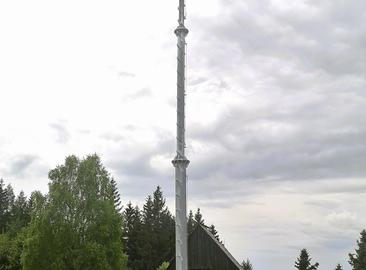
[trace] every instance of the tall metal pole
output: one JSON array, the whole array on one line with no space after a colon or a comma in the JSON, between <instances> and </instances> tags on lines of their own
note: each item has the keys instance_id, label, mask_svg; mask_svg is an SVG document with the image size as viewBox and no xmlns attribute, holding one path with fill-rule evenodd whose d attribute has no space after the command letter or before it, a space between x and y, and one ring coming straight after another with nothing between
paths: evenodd
<instances>
[{"instance_id":1,"label":"tall metal pole","mask_svg":"<svg viewBox=\"0 0 366 270\"><path fill-rule=\"evenodd\" d=\"M176 196L175 200L176 206L176 270L187 270L188 268L187 240L188 236L187 234L186 201L186 168L188 167L189 161L185 156L185 63L186 45L185 38L188 33L188 29L184 26L185 14L185 0L179 0L179 13L178 26L175 31L178 40L177 47L178 50L177 55L177 139L177 145L176 156L172 162L175 168L175 190Z\"/></svg>"}]
</instances>

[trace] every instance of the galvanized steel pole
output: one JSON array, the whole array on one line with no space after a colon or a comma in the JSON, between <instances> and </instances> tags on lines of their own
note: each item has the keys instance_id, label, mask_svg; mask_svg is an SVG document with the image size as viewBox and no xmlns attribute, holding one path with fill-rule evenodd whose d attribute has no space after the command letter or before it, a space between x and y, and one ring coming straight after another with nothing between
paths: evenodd
<instances>
[{"instance_id":1,"label":"galvanized steel pole","mask_svg":"<svg viewBox=\"0 0 366 270\"><path fill-rule=\"evenodd\" d=\"M188 268L187 240L188 236L187 234L186 201L186 169L190 161L185 156L185 63L186 45L185 38L188 33L188 29L184 26L185 14L185 0L179 0L179 17L178 22L179 24L175 31L178 40L177 47L178 51L177 62L177 138L177 145L176 156L172 162L175 168L176 218L176 270L187 270Z\"/></svg>"}]
</instances>

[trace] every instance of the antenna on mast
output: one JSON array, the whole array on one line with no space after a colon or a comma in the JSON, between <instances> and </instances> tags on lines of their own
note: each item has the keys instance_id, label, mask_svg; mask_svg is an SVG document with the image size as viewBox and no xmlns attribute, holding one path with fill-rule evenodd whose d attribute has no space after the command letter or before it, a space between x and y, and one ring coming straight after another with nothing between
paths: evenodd
<instances>
[{"instance_id":1,"label":"antenna on mast","mask_svg":"<svg viewBox=\"0 0 366 270\"><path fill-rule=\"evenodd\" d=\"M175 243L176 251L176 270L188 270L188 257L187 242L188 236L187 232L186 203L186 182L187 178L186 173L186 168L188 167L189 161L185 156L185 74L186 76L185 63L186 45L185 38L188 33L188 29L184 26L185 16L185 0L179 0L179 11L178 26L174 31L178 39L177 48L177 118L177 144L176 155L172 162L175 168L175 192L176 214L176 239Z\"/></svg>"}]
</instances>

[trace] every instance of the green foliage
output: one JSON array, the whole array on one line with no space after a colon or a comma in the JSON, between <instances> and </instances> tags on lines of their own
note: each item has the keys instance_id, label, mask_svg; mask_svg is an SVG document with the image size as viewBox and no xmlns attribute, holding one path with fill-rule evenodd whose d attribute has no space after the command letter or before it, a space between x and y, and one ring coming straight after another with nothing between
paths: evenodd
<instances>
[{"instance_id":1,"label":"green foliage","mask_svg":"<svg viewBox=\"0 0 366 270\"><path fill-rule=\"evenodd\" d=\"M242 263L242 266L243 270L253 270L253 268L252 264L248 258L246 259L248 260L244 260Z\"/></svg>"},{"instance_id":2,"label":"green foliage","mask_svg":"<svg viewBox=\"0 0 366 270\"><path fill-rule=\"evenodd\" d=\"M165 262L167 261L163 262L157 269L158 270L167 270L169 266L169 262Z\"/></svg>"},{"instance_id":3,"label":"green foliage","mask_svg":"<svg viewBox=\"0 0 366 270\"><path fill-rule=\"evenodd\" d=\"M0 179L0 233L5 233L7 230L12 218L12 210L14 203L14 193L12 188L10 184L5 188L5 185L3 179Z\"/></svg>"},{"instance_id":4,"label":"green foliage","mask_svg":"<svg viewBox=\"0 0 366 270\"><path fill-rule=\"evenodd\" d=\"M141 218L140 210L137 206L133 207L131 202L129 202L126 207L123 213L124 220L123 235L125 250L129 257L128 261L128 265L129 269L135 269L133 270L143 269L143 259L142 255L144 246L142 235L142 230L143 226Z\"/></svg>"},{"instance_id":5,"label":"green foliage","mask_svg":"<svg viewBox=\"0 0 366 270\"><path fill-rule=\"evenodd\" d=\"M24 270L48 269L63 270L94 269L103 270L126 269L127 258L122 251L122 222L114 204L114 198L110 175L102 165L98 156L93 155L81 160L73 156L67 157L64 165L59 166L55 169L50 171L49 176L51 182L49 186L49 194L47 199L36 193L32 195L32 220L28 229L22 259Z\"/></svg>"},{"instance_id":6,"label":"green foliage","mask_svg":"<svg viewBox=\"0 0 366 270\"><path fill-rule=\"evenodd\" d=\"M355 252L355 254L349 254L349 262L352 267L353 270L365 270L366 268L366 230L363 230L360 234L361 236L359 240L357 242L357 246Z\"/></svg>"},{"instance_id":7,"label":"green foliage","mask_svg":"<svg viewBox=\"0 0 366 270\"><path fill-rule=\"evenodd\" d=\"M0 269L14 270L18 270L22 269L21 262L21 255L23 251L23 247L25 238L25 230L21 229L14 237L10 233L0 234Z\"/></svg>"},{"instance_id":8,"label":"green foliage","mask_svg":"<svg viewBox=\"0 0 366 270\"><path fill-rule=\"evenodd\" d=\"M113 197L115 208L119 213L122 209L120 195L118 191L118 189L116 181L112 178L111 181L111 185Z\"/></svg>"},{"instance_id":9,"label":"green foliage","mask_svg":"<svg viewBox=\"0 0 366 270\"><path fill-rule=\"evenodd\" d=\"M124 240L127 254L129 255L128 266L131 269L136 270L155 269L165 260L170 260L174 255L175 227L174 219L166 206L164 197L159 185L152 195L148 196L141 212L139 210L137 206L133 207L131 203L128 204L123 213L124 221Z\"/></svg>"},{"instance_id":10,"label":"green foliage","mask_svg":"<svg viewBox=\"0 0 366 270\"><path fill-rule=\"evenodd\" d=\"M302 249L299 257L295 263L295 268L297 268L299 270L315 270L318 268L319 264L320 263L311 264L311 259L307 250L306 249Z\"/></svg>"}]
</instances>

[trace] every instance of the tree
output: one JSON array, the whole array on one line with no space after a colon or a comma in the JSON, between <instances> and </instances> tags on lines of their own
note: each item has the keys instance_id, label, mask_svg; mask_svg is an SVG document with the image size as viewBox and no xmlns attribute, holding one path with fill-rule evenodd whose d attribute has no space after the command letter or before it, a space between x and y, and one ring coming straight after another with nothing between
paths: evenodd
<instances>
[{"instance_id":1,"label":"tree","mask_svg":"<svg viewBox=\"0 0 366 270\"><path fill-rule=\"evenodd\" d=\"M218 232L213 224L208 228L211 234L220 242L220 241L219 237Z\"/></svg>"},{"instance_id":2,"label":"tree","mask_svg":"<svg viewBox=\"0 0 366 270\"><path fill-rule=\"evenodd\" d=\"M111 185L113 197L115 207L118 212L120 212L122 209L120 196L117 185L116 181L112 178L111 181Z\"/></svg>"},{"instance_id":3,"label":"tree","mask_svg":"<svg viewBox=\"0 0 366 270\"><path fill-rule=\"evenodd\" d=\"M253 270L253 268L252 264L248 258L246 259L248 260L243 260L242 265L243 270Z\"/></svg>"},{"instance_id":4,"label":"tree","mask_svg":"<svg viewBox=\"0 0 366 270\"><path fill-rule=\"evenodd\" d=\"M362 270L366 269L366 230L363 230L360 234L361 236L359 240L357 242L357 247L355 250L355 254L349 254L349 262L352 267L353 270Z\"/></svg>"},{"instance_id":5,"label":"tree","mask_svg":"<svg viewBox=\"0 0 366 270\"><path fill-rule=\"evenodd\" d=\"M30 222L31 216L30 218L30 213L29 204L25 195L23 191L22 190L16 198L10 211L11 219L9 222L10 223L9 228L10 234L11 232L14 236L15 235L19 232L21 228L25 227Z\"/></svg>"},{"instance_id":6,"label":"tree","mask_svg":"<svg viewBox=\"0 0 366 270\"><path fill-rule=\"evenodd\" d=\"M189 213L187 223L187 227L188 235L189 235L193 232L195 225L195 223L192 210L190 210Z\"/></svg>"},{"instance_id":7,"label":"tree","mask_svg":"<svg viewBox=\"0 0 366 270\"><path fill-rule=\"evenodd\" d=\"M318 268L319 264L320 263L311 264L311 260L312 260L309 255L307 250L306 249L302 249L299 257L295 263L295 268L297 268L299 270L315 270Z\"/></svg>"},{"instance_id":8,"label":"tree","mask_svg":"<svg viewBox=\"0 0 366 270\"><path fill-rule=\"evenodd\" d=\"M123 213L124 223L123 237L125 246L125 250L128 255L128 264L127 264L130 269L137 270L143 270L143 260L142 251L143 247L142 230L142 223L140 211L138 206L133 207L130 201L125 208Z\"/></svg>"},{"instance_id":9,"label":"tree","mask_svg":"<svg viewBox=\"0 0 366 270\"><path fill-rule=\"evenodd\" d=\"M35 211L39 211L37 216L33 216L27 232L22 260L24 270L48 269L52 270L67 269L73 270L90 269L98 269L105 270L116 269L121 270L126 269L126 257L123 252L121 243L122 233L121 218L114 206L113 193L110 175L102 165L97 155L92 155L80 160L74 156L67 157L64 165L58 166L49 172L50 181L48 198L44 204L36 202ZM34 194L35 200L43 200L39 195Z\"/></svg>"},{"instance_id":10,"label":"tree","mask_svg":"<svg viewBox=\"0 0 366 270\"><path fill-rule=\"evenodd\" d=\"M21 262L21 255L23 250L25 235L25 228L30 220L30 212L28 206L28 201L23 192L20 193L15 200L13 190L10 184L4 189L4 182L0 180L0 225L2 234L0 234L0 269L14 270L18 270L22 269Z\"/></svg>"},{"instance_id":11,"label":"tree","mask_svg":"<svg viewBox=\"0 0 366 270\"><path fill-rule=\"evenodd\" d=\"M143 249L143 261L144 265L143 269L156 269L164 260L168 260L172 258L174 254L175 224L172 216L165 204L165 200L160 187L158 186L156 190L154 191L153 196L148 196L144 205L142 213L143 226L143 230L142 232L144 244Z\"/></svg>"},{"instance_id":12,"label":"tree","mask_svg":"<svg viewBox=\"0 0 366 270\"><path fill-rule=\"evenodd\" d=\"M341 265L339 264L338 263L335 269L336 270L343 270Z\"/></svg>"},{"instance_id":13,"label":"tree","mask_svg":"<svg viewBox=\"0 0 366 270\"><path fill-rule=\"evenodd\" d=\"M198 208L195 214L194 218L196 223L199 224L204 225L204 218L203 220L202 215L200 211L200 208Z\"/></svg>"},{"instance_id":14,"label":"tree","mask_svg":"<svg viewBox=\"0 0 366 270\"><path fill-rule=\"evenodd\" d=\"M5 189L5 185L3 179L0 179L0 233L5 233L10 222L11 218L11 210L13 206L14 202L14 194L13 189L9 183Z\"/></svg>"}]
</instances>

